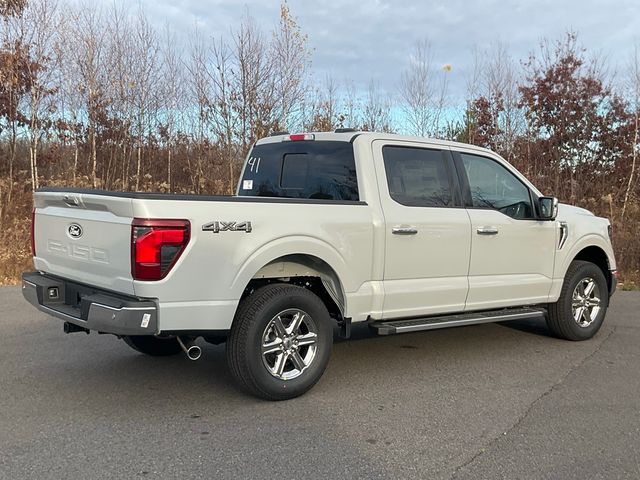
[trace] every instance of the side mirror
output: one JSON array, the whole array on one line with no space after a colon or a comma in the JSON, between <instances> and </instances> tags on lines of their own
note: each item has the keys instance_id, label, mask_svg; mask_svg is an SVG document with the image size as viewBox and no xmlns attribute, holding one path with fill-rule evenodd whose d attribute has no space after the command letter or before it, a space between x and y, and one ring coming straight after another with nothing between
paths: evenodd
<instances>
[{"instance_id":1,"label":"side mirror","mask_svg":"<svg viewBox=\"0 0 640 480\"><path fill-rule=\"evenodd\" d=\"M539 218L542 220L555 220L558 212L558 199L554 197L541 197L538 199L539 211Z\"/></svg>"}]
</instances>

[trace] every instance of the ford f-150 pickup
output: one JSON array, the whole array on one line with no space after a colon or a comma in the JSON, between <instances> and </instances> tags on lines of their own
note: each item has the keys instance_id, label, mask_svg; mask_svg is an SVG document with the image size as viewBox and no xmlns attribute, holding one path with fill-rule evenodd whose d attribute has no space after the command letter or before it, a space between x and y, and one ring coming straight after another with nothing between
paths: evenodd
<instances>
[{"instance_id":1,"label":"ford f-150 pickup","mask_svg":"<svg viewBox=\"0 0 640 480\"><path fill-rule=\"evenodd\" d=\"M184 351L193 360L201 355L195 339L226 344L227 365L240 388L264 399L281 400L302 395L319 380L329 361L334 335L349 337L352 323L365 322L380 335L520 319L544 319L553 335L570 340L589 340L600 328L617 281L609 221L544 195L510 164L491 151L466 144L395 135L344 131L277 135L257 141L246 159L235 196L202 196L44 188L34 194L32 242L35 271L23 274L23 296L38 309L63 320L65 333L94 331L116 335L132 348L147 355L172 355Z\"/></svg>"}]
</instances>

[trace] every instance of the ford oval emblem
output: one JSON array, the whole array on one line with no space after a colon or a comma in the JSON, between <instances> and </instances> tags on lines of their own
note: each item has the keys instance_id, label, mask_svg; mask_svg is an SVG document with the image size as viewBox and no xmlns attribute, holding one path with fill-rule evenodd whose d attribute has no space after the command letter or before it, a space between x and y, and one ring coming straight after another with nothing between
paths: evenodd
<instances>
[{"instance_id":1,"label":"ford oval emblem","mask_svg":"<svg viewBox=\"0 0 640 480\"><path fill-rule=\"evenodd\" d=\"M68 233L70 237L75 238L80 238L83 234L83 230L81 226L82 225L76 224L78 223L74 223L68 226Z\"/></svg>"}]
</instances>

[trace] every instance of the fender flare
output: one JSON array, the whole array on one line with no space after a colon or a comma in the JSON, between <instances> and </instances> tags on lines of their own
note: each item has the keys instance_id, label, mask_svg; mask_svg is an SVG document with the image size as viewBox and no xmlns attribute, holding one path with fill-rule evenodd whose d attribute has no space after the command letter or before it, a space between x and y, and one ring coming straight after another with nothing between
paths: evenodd
<instances>
[{"instance_id":1,"label":"fender flare","mask_svg":"<svg viewBox=\"0 0 640 480\"><path fill-rule=\"evenodd\" d=\"M564 257L562 264L556 264L554 271L554 278L559 278L564 279L565 276L570 264L583 249L590 247L599 247L605 254L610 268L615 268L615 261L611 247L608 241L601 236L596 234L588 234L575 241L570 249Z\"/></svg>"},{"instance_id":2,"label":"fender flare","mask_svg":"<svg viewBox=\"0 0 640 480\"><path fill-rule=\"evenodd\" d=\"M239 269L230 286L233 297L239 299L249 283L262 268L280 258L295 255L306 255L318 258L327 264L335 273L340 283L343 293L353 291L353 285L349 284L349 271L346 261L339 251L326 242L310 236L289 236L273 240L253 252L245 261Z\"/></svg>"}]
</instances>

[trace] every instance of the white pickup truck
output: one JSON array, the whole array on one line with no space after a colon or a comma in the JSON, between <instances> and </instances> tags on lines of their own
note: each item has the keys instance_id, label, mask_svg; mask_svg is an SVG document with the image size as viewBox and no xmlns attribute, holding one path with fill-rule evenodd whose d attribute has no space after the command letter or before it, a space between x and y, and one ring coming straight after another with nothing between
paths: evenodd
<instances>
[{"instance_id":1,"label":"white pickup truck","mask_svg":"<svg viewBox=\"0 0 640 480\"><path fill-rule=\"evenodd\" d=\"M32 235L35 272L24 273L22 287L25 298L39 309L63 320L65 333L95 331L117 335L135 350L151 355L172 355L184 350L194 360L201 355L195 339L225 344L230 372L243 390L262 398L278 400L301 396L319 380L329 360L334 334L349 337L352 322L365 322L380 335L518 319L545 318L552 334L570 340L590 339L602 325L610 298L617 284L609 221L541 194L522 174L495 153L472 145L394 135L343 130L332 132L272 136L258 141L248 155L235 196L199 196L45 188L35 192Z\"/></svg>"}]
</instances>

